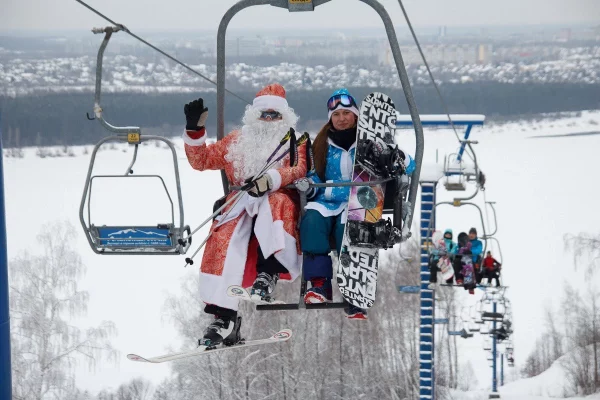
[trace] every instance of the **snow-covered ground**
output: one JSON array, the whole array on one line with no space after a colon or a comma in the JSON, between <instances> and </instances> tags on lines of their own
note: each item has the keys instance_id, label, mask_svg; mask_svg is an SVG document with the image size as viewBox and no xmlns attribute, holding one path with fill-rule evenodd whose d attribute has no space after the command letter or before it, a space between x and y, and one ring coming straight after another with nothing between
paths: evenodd
<instances>
[{"instance_id":1,"label":"snow-covered ground","mask_svg":"<svg viewBox=\"0 0 600 400\"><path fill-rule=\"evenodd\" d=\"M600 164L597 157L600 135L533 139L529 137L544 134L556 135L600 130L600 110L557 120L548 119L537 122L517 122L486 127L473 131L478 160L487 177L486 198L497 202L499 230L497 236L502 246L505 283L510 286L508 293L513 303L515 356L518 369L542 329L544 307L559 299L565 278L581 288L583 284L582 270L574 271L572 255L564 250L563 235L567 233L598 232L600 216L596 211L599 190L595 184L594 174ZM82 286L90 292L88 317L78 322L82 326L97 325L103 320L114 320L120 333L113 341L122 354L118 365L102 364L93 372L82 366L78 371L78 386L94 391L107 387L114 388L133 377L142 376L156 383L169 373L168 365L147 365L129 362L124 356L130 352L155 355L178 343L174 330L161 313L166 292L177 293L182 280L197 267L185 268L183 257L165 256L102 256L92 253L79 227L80 234L75 244L89 270ZM34 149L26 149L24 159L4 158L9 258L24 250L36 252L35 236L43 224L54 221L68 220L78 227L78 211L90 156L79 146L72 158L37 158ZM111 186L106 182L94 188L93 223L102 224L116 221L125 224L134 220L151 225L167 221L170 212L160 188L130 184ZM194 226L211 213L213 201L222 195L220 176L216 171L200 173L191 169L185 159L182 142L177 138L186 223ZM142 147L134 170L136 174L161 173L174 197L172 160L168 150L151 145ZM461 363L472 361L481 390L490 387L491 375L479 337L461 342ZM455 233L482 225L474 210L444 206L438 211L438 228L452 227ZM132 149L122 146L100 152L96 161L97 173L123 174L132 156ZM456 139L450 131L426 132L426 162L434 162L439 149L439 159L458 148ZM548 370L547 377L513 383L502 388L507 398L526 399L549 393L535 391L541 379L554 380ZM405 131L398 137L404 148L410 150L415 142ZM453 198L439 186L439 201ZM475 201L482 204L481 194ZM475 391L472 396L484 395Z\"/></svg>"},{"instance_id":2,"label":"snow-covered ground","mask_svg":"<svg viewBox=\"0 0 600 400\"><path fill-rule=\"evenodd\" d=\"M502 399L509 400L538 400L563 398L565 394L564 388L568 385L565 371L561 364L565 357L561 357L553 363L551 367L540 375L532 378L522 379L509 383L499 388L499 393ZM469 392L451 391L452 399L459 400L479 400L488 399L489 394L489 390L476 390ZM596 394L584 397L568 397L572 400L593 400L600 399L600 394Z\"/></svg>"}]
</instances>

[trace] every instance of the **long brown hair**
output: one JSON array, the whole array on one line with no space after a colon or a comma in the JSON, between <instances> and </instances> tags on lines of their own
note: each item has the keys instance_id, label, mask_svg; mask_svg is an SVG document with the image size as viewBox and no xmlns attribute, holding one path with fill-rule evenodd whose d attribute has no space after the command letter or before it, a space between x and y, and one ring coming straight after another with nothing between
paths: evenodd
<instances>
[{"instance_id":1,"label":"long brown hair","mask_svg":"<svg viewBox=\"0 0 600 400\"><path fill-rule=\"evenodd\" d=\"M331 128L331 123L327 122L322 128L317 135L314 141L312 146L314 159L314 167L317 174L321 181L325 183L325 173L327 160L328 146L329 148L328 137L328 132Z\"/></svg>"}]
</instances>

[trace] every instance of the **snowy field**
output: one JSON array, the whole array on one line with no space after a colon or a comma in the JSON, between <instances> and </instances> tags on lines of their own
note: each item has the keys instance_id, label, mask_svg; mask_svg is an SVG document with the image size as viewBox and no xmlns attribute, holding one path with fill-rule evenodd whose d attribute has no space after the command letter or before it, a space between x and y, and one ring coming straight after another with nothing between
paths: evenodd
<instances>
[{"instance_id":1,"label":"snowy field","mask_svg":"<svg viewBox=\"0 0 600 400\"><path fill-rule=\"evenodd\" d=\"M537 122L510 123L473 129L472 139L480 141L475 147L480 166L487 175L486 199L497 202L499 232L497 236L502 246L504 281L510 288L508 293L513 305L515 358L517 371L543 328L543 308L560 300L564 280L583 288L583 270L573 270L573 256L564 249L563 237L565 233L598 232L600 214L596 212L599 190L593 175L600 165L597 154L600 144L600 135L547 138L530 138L536 135L557 135L600 130L600 111L589 111L578 117L565 117L557 120L547 119ZM118 364L102 363L93 372L82 366L78 371L77 382L80 387L94 392L106 387L115 388L134 377L142 376L157 384L169 373L169 365L147 365L130 362L124 356L131 352L156 355L179 345L174 329L163 315L162 308L166 293L178 293L181 281L195 271L197 267L184 268L184 257L168 256L102 256L94 254L89 247L79 224L78 213L90 156L84 153L84 147L75 147L75 157L39 158L35 156L36 149L26 149L24 159L4 158L9 258L15 257L21 251L36 252L35 236L46 223L67 220L77 227L79 235L75 245L89 270L81 286L90 293L88 316L77 323L82 327L97 325L104 320L114 320L119 334L112 342L121 353ZM153 225L170 220L170 210L161 187L120 182L99 182L94 188L92 203L92 221L97 224L136 223ZM220 174L215 171L200 173L191 169L186 161L181 140L177 139L186 223L194 227L211 213L213 202L222 195ZM176 198L172 177L173 171L170 152L151 144L141 148L134 170L136 174L160 174L166 181L172 197ZM480 338L462 341L460 363L472 361L481 390L469 394L469 399L485 398L491 382L491 375ZM438 229L453 228L455 235L474 226L481 230L480 216L473 210L443 206L438 211ZM119 145L113 150L100 151L96 161L96 174L123 174L132 158L132 149ZM535 399L558 395L538 389L540 380L555 381L550 370L542 376L506 385L501 391L510 399ZM444 154L454 152L458 146L454 134L447 130L426 132L426 162L435 162L437 149L441 163ZM401 133L397 141L410 152L414 142L408 133ZM452 196L439 185L438 201L452 200ZM467 302L474 302L477 297L464 294ZM483 195L473 200L483 205ZM198 327L199 337L204 327Z\"/></svg>"}]
</instances>

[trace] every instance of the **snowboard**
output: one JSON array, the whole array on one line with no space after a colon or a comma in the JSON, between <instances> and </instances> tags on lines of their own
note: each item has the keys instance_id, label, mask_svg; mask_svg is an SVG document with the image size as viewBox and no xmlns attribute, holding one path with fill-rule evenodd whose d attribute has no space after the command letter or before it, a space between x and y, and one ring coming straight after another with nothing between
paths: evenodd
<instances>
[{"instance_id":1,"label":"snowboard","mask_svg":"<svg viewBox=\"0 0 600 400\"><path fill-rule=\"evenodd\" d=\"M248 301L260 305L267 305L282 304L286 303L283 301L278 301L272 298L268 301L257 301L252 299L250 293L246 289L241 286L236 285L228 286L227 293L228 297L234 297L240 300Z\"/></svg>"},{"instance_id":2,"label":"snowboard","mask_svg":"<svg viewBox=\"0 0 600 400\"><path fill-rule=\"evenodd\" d=\"M441 257L438 263L438 267L441 273L442 277L442 279L446 282L454 277L454 270L452 264L450 260L447 256L442 256L444 257Z\"/></svg>"},{"instance_id":3,"label":"snowboard","mask_svg":"<svg viewBox=\"0 0 600 400\"><path fill-rule=\"evenodd\" d=\"M338 287L345 300L351 304L362 309L368 309L374 305L376 294L379 250L391 247L400 240L401 234L390 222L382 219L385 193L385 183L368 186L351 186L348 204L345 211L347 219L339 257L337 276ZM397 172L398 162L398 150L393 139L393 131L396 121L396 111L394 103L389 96L376 92L368 95L361 103L357 127L357 138L353 174L353 182L365 182L376 181L389 177Z\"/></svg>"},{"instance_id":4,"label":"snowboard","mask_svg":"<svg viewBox=\"0 0 600 400\"><path fill-rule=\"evenodd\" d=\"M210 348L206 346L200 346L195 349L187 351L167 354L155 357L145 357L135 354L128 354L127 358L132 361L151 363L161 363L171 361L208 354L212 354L216 352L227 350L239 349L252 346L278 343L288 341L292 336L292 330L288 329L283 329L266 339L247 340L243 340L236 345L228 346L221 345L215 348Z\"/></svg>"},{"instance_id":5,"label":"snowboard","mask_svg":"<svg viewBox=\"0 0 600 400\"><path fill-rule=\"evenodd\" d=\"M462 273L464 278L463 281L463 285L465 289L469 289L473 288L473 290L476 286L475 272L472 263L471 256L463 256L462 261L463 262Z\"/></svg>"},{"instance_id":6,"label":"snowboard","mask_svg":"<svg viewBox=\"0 0 600 400\"><path fill-rule=\"evenodd\" d=\"M431 239L434 247L437 251L439 258L437 266L439 270L444 281L448 281L454 277L454 270L450 259L447 254L446 243L443 237L443 233L439 231L435 231Z\"/></svg>"}]
</instances>

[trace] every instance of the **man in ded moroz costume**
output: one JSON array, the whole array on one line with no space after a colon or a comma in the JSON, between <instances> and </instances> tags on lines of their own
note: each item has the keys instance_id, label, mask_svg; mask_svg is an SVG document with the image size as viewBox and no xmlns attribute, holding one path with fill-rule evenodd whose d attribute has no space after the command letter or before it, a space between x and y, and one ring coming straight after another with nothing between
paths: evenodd
<instances>
[{"instance_id":1,"label":"man in ded moroz costume","mask_svg":"<svg viewBox=\"0 0 600 400\"><path fill-rule=\"evenodd\" d=\"M214 320L206 329L200 345L235 344L240 338L241 317L237 315L238 299L227 296L227 288L232 285L252 286L251 295L253 299L264 300L272 293L279 278L292 280L300 275L302 259L297 228L300 208L296 192L283 187L305 176L307 171L305 143L297 149L298 159L294 166L290 165L289 153L254 181L250 190L239 199L226 207L213 223L213 232L206 245L200 270L200 293L202 300L206 303L205 312L215 316ZM205 127L208 111L201 98L186 105L184 109L187 123L183 136L187 158L193 168L199 170L224 170L231 185L242 186L262 170L267 160L290 128L295 128L298 117L288 105L284 88L278 84L270 84L257 93L252 105L247 106L242 122L243 126L213 144L207 144ZM289 146L284 146L277 154L282 154ZM236 193L229 193L228 199Z\"/></svg>"}]
</instances>

